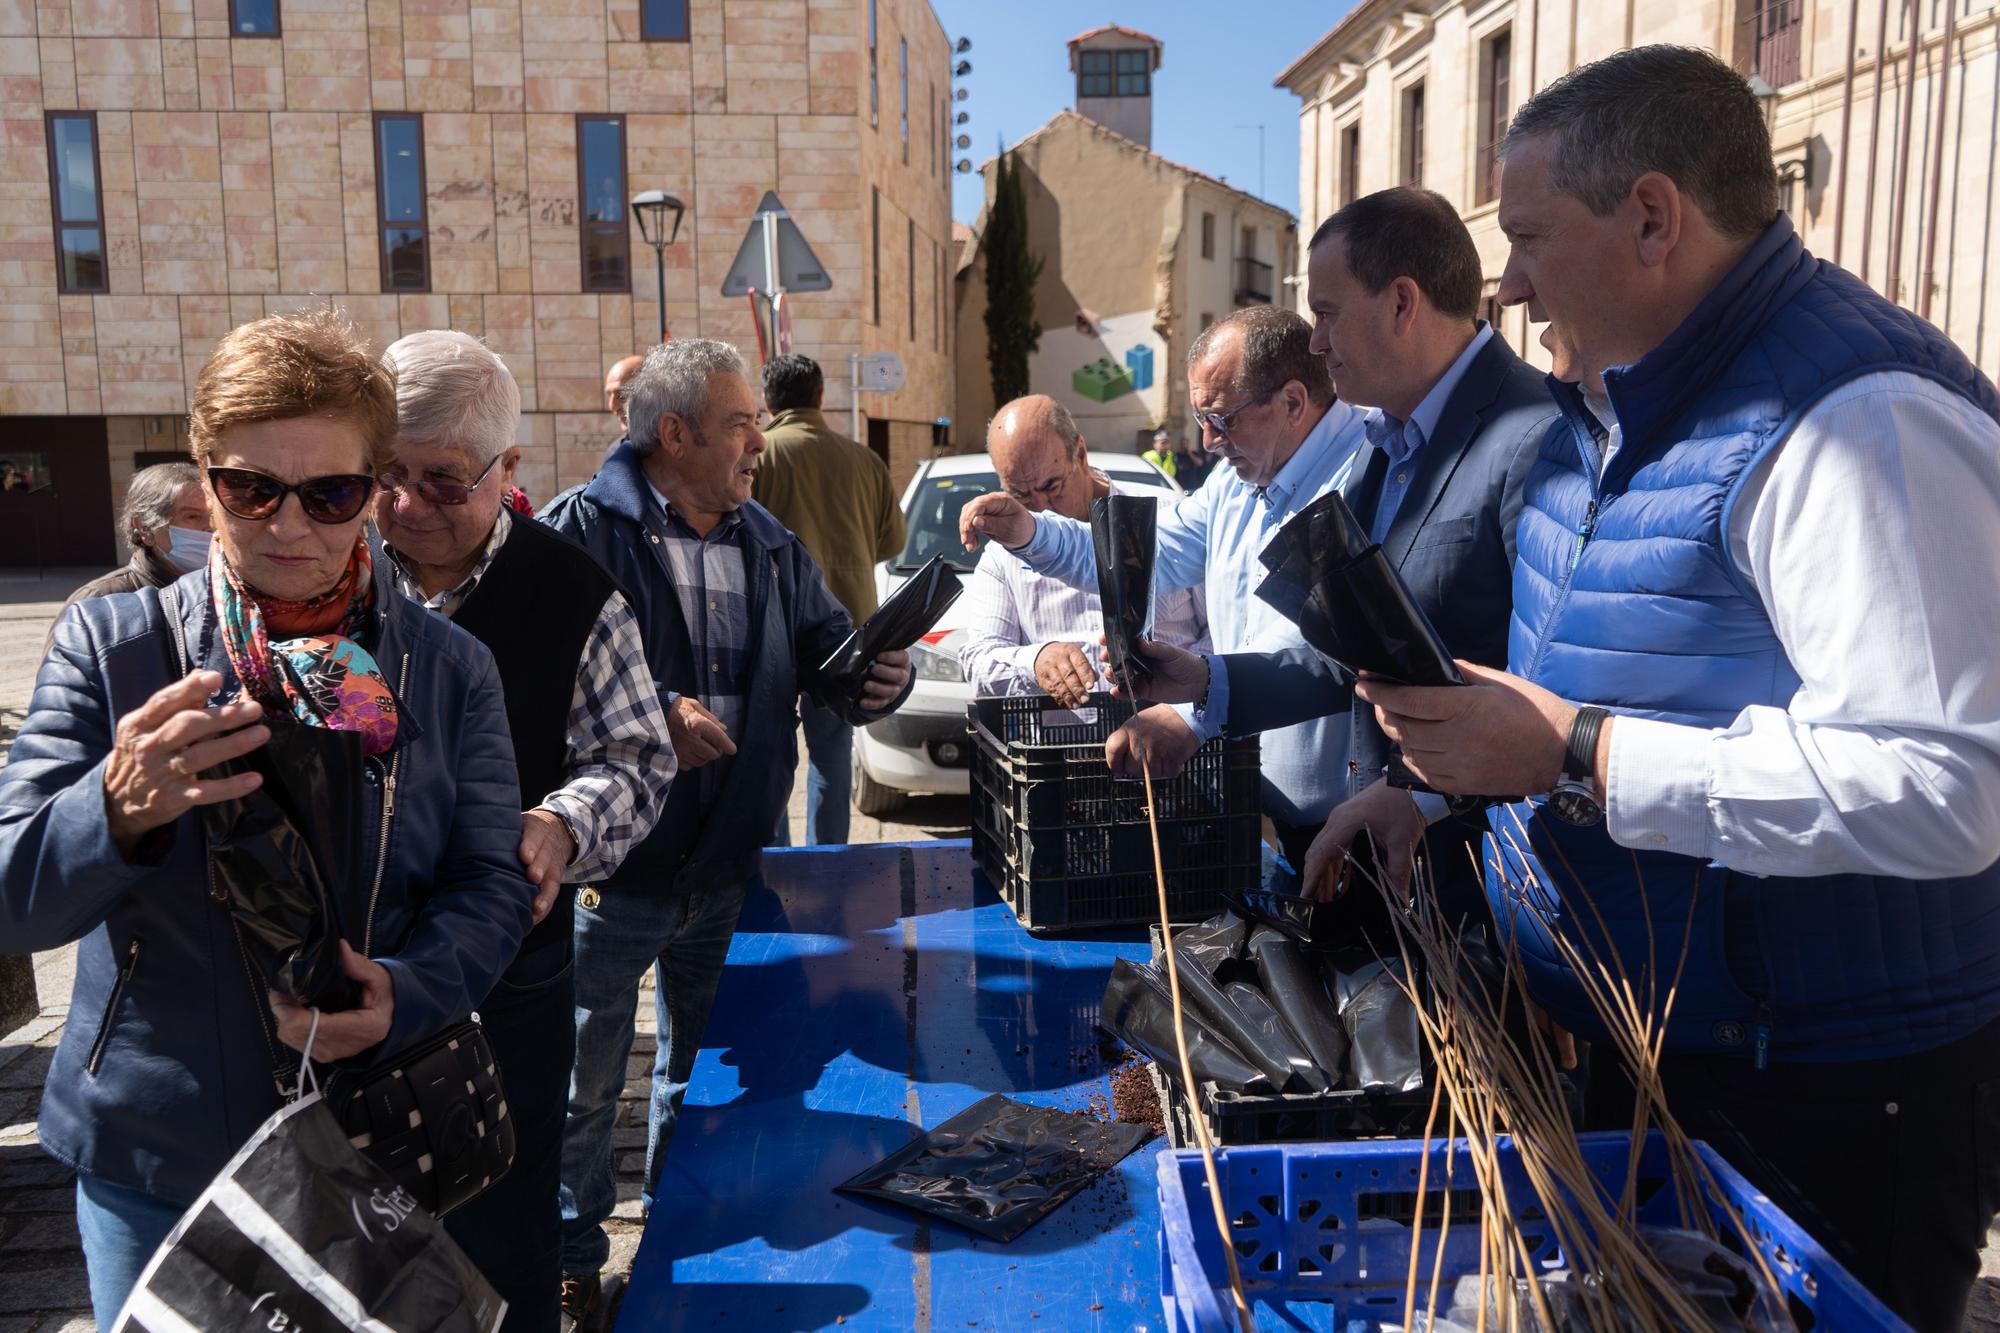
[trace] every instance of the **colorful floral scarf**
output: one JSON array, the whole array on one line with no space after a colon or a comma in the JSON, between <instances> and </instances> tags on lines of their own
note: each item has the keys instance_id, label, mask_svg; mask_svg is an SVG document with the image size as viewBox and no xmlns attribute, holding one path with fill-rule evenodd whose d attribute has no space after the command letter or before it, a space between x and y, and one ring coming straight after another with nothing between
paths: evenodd
<instances>
[{"instance_id":1,"label":"colorful floral scarf","mask_svg":"<svg viewBox=\"0 0 2000 1333\"><path fill-rule=\"evenodd\" d=\"M245 585L216 542L209 562L212 597L228 658L247 694L269 707L288 712L305 724L361 733L365 755L381 754L393 746L397 730L397 703L375 659L352 636L365 626L373 595L371 555L364 535L358 538L347 568L331 590L310 600L286 601L263 597Z\"/></svg>"}]
</instances>

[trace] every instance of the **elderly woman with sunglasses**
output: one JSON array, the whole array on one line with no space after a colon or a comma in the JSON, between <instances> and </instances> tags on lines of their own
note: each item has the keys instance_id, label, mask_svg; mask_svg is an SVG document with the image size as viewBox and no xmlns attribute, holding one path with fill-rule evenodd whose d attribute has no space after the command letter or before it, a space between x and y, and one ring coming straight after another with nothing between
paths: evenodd
<instances>
[{"instance_id":1,"label":"elderly woman with sunglasses","mask_svg":"<svg viewBox=\"0 0 2000 1333\"><path fill-rule=\"evenodd\" d=\"M211 771L264 745L273 727L299 725L360 732L364 761L351 881L331 884L356 1004L320 1017L311 1056L372 1066L464 1017L504 971L528 925L532 892L517 858L521 812L500 683L490 654L467 634L382 585L363 531L367 507L396 438L393 380L334 312L324 310L248 323L222 339L199 375L191 410L191 445L208 487L216 538L208 564L169 587L84 602L65 613L0 785L0 938L15 952L82 940L69 1020L48 1078L38 1126L43 1149L78 1170L78 1215L97 1320L108 1327L150 1255L181 1213L294 1084L312 1016L271 991L240 949L230 912L209 893L202 808L253 792L260 775Z\"/></svg>"}]
</instances>

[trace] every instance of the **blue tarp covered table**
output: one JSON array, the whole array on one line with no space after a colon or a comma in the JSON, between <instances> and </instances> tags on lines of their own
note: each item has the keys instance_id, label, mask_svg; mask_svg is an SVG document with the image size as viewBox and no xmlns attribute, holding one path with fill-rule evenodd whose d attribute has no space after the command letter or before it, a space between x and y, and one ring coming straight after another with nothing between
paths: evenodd
<instances>
[{"instance_id":1,"label":"blue tarp covered table","mask_svg":"<svg viewBox=\"0 0 2000 1333\"><path fill-rule=\"evenodd\" d=\"M831 1191L832 1187L991 1092L1075 1110L1110 1098L1094 1024L1112 960L1147 956L1142 930L1057 940L1030 937L989 889L975 889L968 845L963 841L775 851L765 856L766 889L747 902L620 1314L619 1330L992 1329L1132 1330L1161 1328L1154 1141L1008 1245Z\"/></svg>"}]
</instances>

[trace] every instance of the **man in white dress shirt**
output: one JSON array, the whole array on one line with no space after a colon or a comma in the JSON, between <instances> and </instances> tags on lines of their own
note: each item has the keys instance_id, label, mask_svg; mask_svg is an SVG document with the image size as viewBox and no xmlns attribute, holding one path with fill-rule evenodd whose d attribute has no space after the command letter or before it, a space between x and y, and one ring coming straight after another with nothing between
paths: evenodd
<instances>
[{"instance_id":1,"label":"man in white dress shirt","mask_svg":"<svg viewBox=\"0 0 2000 1333\"><path fill-rule=\"evenodd\" d=\"M1690 1134L1708 1140L1915 1328L1956 1333L2000 1191L2000 468L2000 394L1941 333L1804 249L1783 212L1762 109L1742 78L1704 52L1654 46L1621 53L1560 78L1519 109L1506 140L1499 222L1512 247L1500 294L1542 320L1568 430L1556 429L1524 486L1508 673L1466 665L1471 688L1426 690L1359 683L1412 769L1443 792L1536 794L1494 814L1495 852L1516 885L1536 880L1540 910L1488 877L1496 910L1517 923L1528 989L1553 1018L1583 1035L1602 1030L1549 934L1611 947L1635 981L1650 963L1659 996L1690 933L1667 1033L1664 1078L1669 1104ZM1379 837L1418 837L1407 800L1361 818Z\"/></svg>"},{"instance_id":2,"label":"man in white dress shirt","mask_svg":"<svg viewBox=\"0 0 2000 1333\"><path fill-rule=\"evenodd\" d=\"M1104 654L1097 641L1103 630L1101 603L1095 589L1073 587L1035 570L996 543L984 553L967 588L966 636L959 663L979 696L1044 692L1066 707L1079 707L1089 693L1100 688ZM997 412L988 433L989 454L1004 490L1030 512L1052 512L1087 523L1091 502L1115 489L1107 477L1090 466L1087 447L1070 412L1052 398L1037 394L1014 400ZM1206 644L1201 591L1198 587L1163 594L1154 611L1154 634L1163 641L1190 648Z\"/></svg>"}]
</instances>

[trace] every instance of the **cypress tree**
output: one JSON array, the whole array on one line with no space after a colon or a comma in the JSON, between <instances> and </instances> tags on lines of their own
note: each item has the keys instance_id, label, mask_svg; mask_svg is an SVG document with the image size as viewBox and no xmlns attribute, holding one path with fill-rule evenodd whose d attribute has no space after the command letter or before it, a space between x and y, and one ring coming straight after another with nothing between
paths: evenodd
<instances>
[{"instance_id":1,"label":"cypress tree","mask_svg":"<svg viewBox=\"0 0 2000 1333\"><path fill-rule=\"evenodd\" d=\"M987 334L990 378L996 408L1030 392L1029 356L1038 347L1041 328L1035 320L1035 287L1043 268L1043 260L1030 252L1025 195L1013 154L1002 152L996 165L995 194L983 240L986 253L986 308L984 316Z\"/></svg>"}]
</instances>

